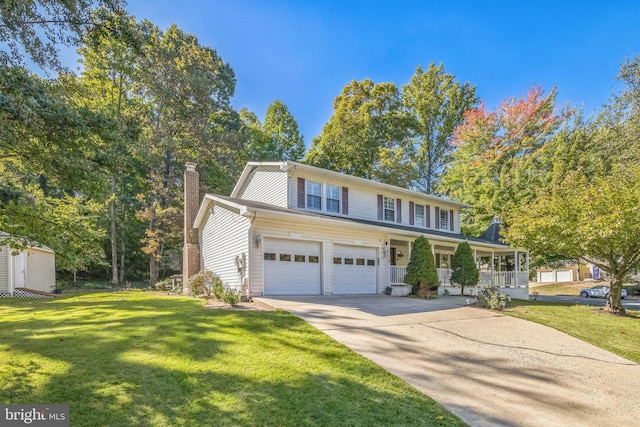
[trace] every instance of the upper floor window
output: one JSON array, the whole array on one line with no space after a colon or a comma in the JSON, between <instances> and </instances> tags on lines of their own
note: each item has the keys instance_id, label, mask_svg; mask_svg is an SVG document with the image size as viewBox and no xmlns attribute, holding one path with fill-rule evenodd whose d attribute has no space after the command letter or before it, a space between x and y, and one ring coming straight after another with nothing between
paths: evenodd
<instances>
[{"instance_id":1,"label":"upper floor window","mask_svg":"<svg viewBox=\"0 0 640 427\"><path fill-rule=\"evenodd\" d=\"M384 220L387 221L395 221L395 199L386 197L384 197Z\"/></svg>"},{"instance_id":2,"label":"upper floor window","mask_svg":"<svg viewBox=\"0 0 640 427\"><path fill-rule=\"evenodd\" d=\"M449 213L447 210L441 209L440 212L440 229L445 230L449 230Z\"/></svg>"},{"instance_id":3,"label":"upper floor window","mask_svg":"<svg viewBox=\"0 0 640 427\"><path fill-rule=\"evenodd\" d=\"M307 181L306 189L307 197L307 202L306 207L309 209L322 210L322 184L310 181Z\"/></svg>"},{"instance_id":4,"label":"upper floor window","mask_svg":"<svg viewBox=\"0 0 640 427\"><path fill-rule=\"evenodd\" d=\"M415 206L414 221L415 225L421 227L425 227L425 206L416 204Z\"/></svg>"},{"instance_id":5,"label":"upper floor window","mask_svg":"<svg viewBox=\"0 0 640 427\"><path fill-rule=\"evenodd\" d=\"M326 208L327 212L331 212L340 213L340 187L335 186L331 185L326 185Z\"/></svg>"}]
</instances>

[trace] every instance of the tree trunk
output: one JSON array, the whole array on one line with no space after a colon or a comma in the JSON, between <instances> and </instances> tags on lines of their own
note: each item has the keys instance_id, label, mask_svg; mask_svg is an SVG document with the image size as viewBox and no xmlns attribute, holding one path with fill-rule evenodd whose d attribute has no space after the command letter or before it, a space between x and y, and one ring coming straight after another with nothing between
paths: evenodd
<instances>
[{"instance_id":1,"label":"tree trunk","mask_svg":"<svg viewBox=\"0 0 640 427\"><path fill-rule=\"evenodd\" d=\"M150 273L149 286L152 287L157 283L159 275L159 263L155 255L156 254L151 254L150 257Z\"/></svg>"},{"instance_id":2,"label":"tree trunk","mask_svg":"<svg viewBox=\"0 0 640 427\"><path fill-rule=\"evenodd\" d=\"M117 247L117 228L116 223L117 219L116 216L117 212L116 199L117 183L116 176L114 173L111 177L111 185L112 197L110 210L111 230L110 228L111 240L111 252L112 274L112 285L115 289L119 284Z\"/></svg>"},{"instance_id":3,"label":"tree trunk","mask_svg":"<svg viewBox=\"0 0 640 427\"><path fill-rule=\"evenodd\" d=\"M124 228L125 227L121 226L121 250L120 255L119 278L119 283L125 284L125 259L126 247L124 235Z\"/></svg>"},{"instance_id":4,"label":"tree trunk","mask_svg":"<svg viewBox=\"0 0 640 427\"><path fill-rule=\"evenodd\" d=\"M621 297L623 284L622 277L616 274L612 274L612 279L610 285L610 291L609 295L607 299L606 307L613 313L625 314L625 310L621 303L622 301Z\"/></svg>"}]
</instances>

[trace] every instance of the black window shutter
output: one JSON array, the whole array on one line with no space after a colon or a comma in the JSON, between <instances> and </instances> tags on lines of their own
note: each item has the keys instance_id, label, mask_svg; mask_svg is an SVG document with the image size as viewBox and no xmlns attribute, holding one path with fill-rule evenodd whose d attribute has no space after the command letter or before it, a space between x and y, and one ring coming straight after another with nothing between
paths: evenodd
<instances>
[{"instance_id":1,"label":"black window shutter","mask_svg":"<svg viewBox=\"0 0 640 427\"><path fill-rule=\"evenodd\" d=\"M297 204L298 208L305 208L306 204L306 194L305 179L303 178L297 178Z\"/></svg>"},{"instance_id":2,"label":"black window shutter","mask_svg":"<svg viewBox=\"0 0 640 427\"><path fill-rule=\"evenodd\" d=\"M348 215L349 206L348 201L348 188L346 187L342 187L342 214L347 215Z\"/></svg>"},{"instance_id":3,"label":"black window shutter","mask_svg":"<svg viewBox=\"0 0 640 427\"><path fill-rule=\"evenodd\" d=\"M410 225L414 225L415 221L414 216L414 202L409 202L409 223Z\"/></svg>"}]
</instances>

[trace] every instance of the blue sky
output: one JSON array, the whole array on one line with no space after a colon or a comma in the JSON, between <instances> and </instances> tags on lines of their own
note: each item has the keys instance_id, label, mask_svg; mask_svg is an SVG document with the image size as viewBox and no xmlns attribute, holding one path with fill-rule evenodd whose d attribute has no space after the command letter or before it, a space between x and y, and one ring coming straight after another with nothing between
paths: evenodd
<instances>
[{"instance_id":1,"label":"blue sky","mask_svg":"<svg viewBox=\"0 0 640 427\"><path fill-rule=\"evenodd\" d=\"M615 0L495 1L412 1L246 0L199 1L181 0L129 0L127 10L139 19L146 18L165 29L172 23L197 36L201 44L212 47L236 71L237 83L233 104L236 108L247 107L262 120L267 107L276 99L282 99L296 118L308 146L331 116L333 100L349 81L369 78L376 82L394 82L398 87L409 81L417 66L443 62L446 71L476 86L478 95L490 110L506 97L519 96L536 83L547 92L556 85L560 102L583 107L586 113L597 111L620 87L615 78L624 59L640 54L640 2Z\"/></svg>"}]
</instances>

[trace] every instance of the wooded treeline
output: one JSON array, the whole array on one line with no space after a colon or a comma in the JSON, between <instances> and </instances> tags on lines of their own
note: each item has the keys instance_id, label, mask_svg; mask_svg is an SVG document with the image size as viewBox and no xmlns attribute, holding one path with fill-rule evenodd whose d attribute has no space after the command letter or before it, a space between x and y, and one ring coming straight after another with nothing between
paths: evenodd
<instances>
[{"instance_id":1,"label":"wooded treeline","mask_svg":"<svg viewBox=\"0 0 640 427\"><path fill-rule=\"evenodd\" d=\"M232 67L221 58L214 49L201 45L196 38L173 25L164 31L149 21L136 21L112 3L110 9L98 9L88 15L69 17L63 14L62 19L85 19L88 24L78 29L80 38L67 38L77 45L82 70L76 75L63 69L45 53L26 50L27 58L57 74L54 79L43 78L27 70L18 45L9 53L5 52L0 75L0 229L15 236L24 236L51 247L57 254L58 269L72 273L87 270L111 280L116 286L128 280L148 279L152 285L161 277L180 270L181 254L182 193L181 180L185 161L197 161L203 190L228 195L247 160L301 159L306 148L297 123L283 102L276 100L269 106L263 122L247 109L236 111L231 107L236 81ZM31 28L24 15L25 9L11 10L2 8L2 26L5 30L15 24ZM91 2L78 1L76 5L81 8ZM39 22L52 19L40 17Z\"/></svg>"},{"instance_id":2,"label":"wooded treeline","mask_svg":"<svg viewBox=\"0 0 640 427\"><path fill-rule=\"evenodd\" d=\"M368 80L349 82L335 99L333 115L307 151L297 123L284 103L275 99L262 122L248 109L235 110L231 105L236 82L233 70L212 48L200 45L197 38L173 25L166 30L127 15L119 1L66 1L67 9L37 9L61 14L74 25L61 28L68 39L49 39L78 45L82 68L78 75L66 71L45 51L23 45L34 22L47 21L31 17L26 1L21 9L2 7L1 41L9 41L10 51L3 54L0 78L0 230L38 240L56 250L60 269L72 272L89 269L112 279L114 284L144 277L153 282L180 268L181 226L181 175L185 161L198 162L203 190L228 195L246 160L294 160L465 202L473 206L463 216L463 232L475 236L497 215L503 219L509 244L530 248L540 262L571 259L593 262L619 280L640 260L640 125L640 59L629 58L618 75L623 87L596 116L586 117L571 105L557 105L557 90L533 87L489 110L477 97L473 84L460 82L441 65L418 66L409 82L402 86ZM24 58L58 73L54 79L41 78L26 70ZM82 15L71 6L101 6ZM56 5L61 2L48 1L35 4Z\"/></svg>"}]
</instances>

